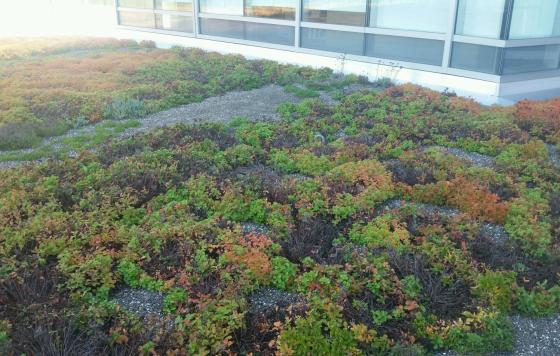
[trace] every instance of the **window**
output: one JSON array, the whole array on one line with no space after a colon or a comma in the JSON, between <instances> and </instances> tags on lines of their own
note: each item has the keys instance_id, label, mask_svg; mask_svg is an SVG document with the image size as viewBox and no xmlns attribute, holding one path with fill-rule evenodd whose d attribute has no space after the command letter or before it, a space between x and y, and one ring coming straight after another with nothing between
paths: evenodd
<instances>
[{"instance_id":1,"label":"window","mask_svg":"<svg viewBox=\"0 0 560 356\"><path fill-rule=\"evenodd\" d=\"M363 55L364 37L363 33L346 32L320 29L306 28L302 28L301 33L301 46L305 48L334 52L359 55Z\"/></svg>"},{"instance_id":2,"label":"window","mask_svg":"<svg viewBox=\"0 0 560 356\"><path fill-rule=\"evenodd\" d=\"M495 47L478 45L463 43L456 43L453 44L451 62L451 67L460 69L493 74L497 74L499 70L500 54L501 50Z\"/></svg>"},{"instance_id":3,"label":"window","mask_svg":"<svg viewBox=\"0 0 560 356\"><path fill-rule=\"evenodd\" d=\"M247 22L245 25L245 39L253 41L285 45L294 46L295 40L295 30L293 26L285 26L254 23Z\"/></svg>"},{"instance_id":4,"label":"window","mask_svg":"<svg viewBox=\"0 0 560 356\"><path fill-rule=\"evenodd\" d=\"M444 42L442 41L413 38L393 36L377 35L366 35L366 56L402 61L426 64L441 66L443 58Z\"/></svg>"},{"instance_id":5,"label":"window","mask_svg":"<svg viewBox=\"0 0 560 356\"><path fill-rule=\"evenodd\" d=\"M237 21L217 20L219 19L200 18L200 30L202 34L206 35L232 38L241 39L245 39L244 31L244 27L243 22Z\"/></svg>"},{"instance_id":6,"label":"window","mask_svg":"<svg viewBox=\"0 0 560 356\"><path fill-rule=\"evenodd\" d=\"M200 12L204 13L219 14L234 15L243 16L244 10L243 0L200 0Z\"/></svg>"},{"instance_id":7,"label":"window","mask_svg":"<svg viewBox=\"0 0 560 356\"><path fill-rule=\"evenodd\" d=\"M449 25L449 16L451 9L451 1L447 0L404 0L400 1L390 0L372 0L370 26L382 28L408 30L442 33L446 33Z\"/></svg>"},{"instance_id":8,"label":"window","mask_svg":"<svg viewBox=\"0 0 560 356\"><path fill-rule=\"evenodd\" d=\"M548 70L554 70L559 68L560 60L560 45L543 45L541 46L506 48L504 58L503 74L509 74Z\"/></svg>"},{"instance_id":9,"label":"window","mask_svg":"<svg viewBox=\"0 0 560 356\"><path fill-rule=\"evenodd\" d=\"M295 11L297 0L245 0L245 15L253 17L261 17L290 20L295 20Z\"/></svg>"},{"instance_id":10,"label":"window","mask_svg":"<svg viewBox=\"0 0 560 356\"><path fill-rule=\"evenodd\" d=\"M156 28L160 29L172 31L186 32L191 33L193 32L193 21L192 16L173 15L167 14L156 14Z\"/></svg>"},{"instance_id":11,"label":"window","mask_svg":"<svg viewBox=\"0 0 560 356\"><path fill-rule=\"evenodd\" d=\"M175 11L184 12L193 12L193 7L192 0L156 0L156 9L161 10Z\"/></svg>"},{"instance_id":12,"label":"window","mask_svg":"<svg viewBox=\"0 0 560 356\"><path fill-rule=\"evenodd\" d=\"M457 17L456 34L460 35L478 37L493 38L497 39L501 37L502 26L502 22L505 6L505 0L460 0Z\"/></svg>"},{"instance_id":13,"label":"window","mask_svg":"<svg viewBox=\"0 0 560 356\"><path fill-rule=\"evenodd\" d=\"M303 21L324 23L345 25L364 26L366 25L366 4L367 0L303 0Z\"/></svg>"},{"instance_id":14,"label":"window","mask_svg":"<svg viewBox=\"0 0 560 356\"><path fill-rule=\"evenodd\" d=\"M235 21L200 18L201 33L207 35L230 38L269 43L294 46L295 38L295 30L293 26L287 26L264 24Z\"/></svg>"},{"instance_id":15,"label":"window","mask_svg":"<svg viewBox=\"0 0 560 356\"><path fill-rule=\"evenodd\" d=\"M118 0L118 3L120 7L132 8L153 9L153 1L151 0Z\"/></svg>"},{"instance_id":16,"label":"window","mask_svg":"<svg viewBox=\"0 0 560 356\"><path fill-rule=\"evenodd\" d=\"M125 11L119 11L119 21L120 25L127 26L149 28L155 28L155 23L154 14L150 12Z\"/></svg>"},{"instance_id":17,"label":"window","mask_svg":"<svg viewBox=\"0 0 560 356\"><path fill-rule=\"evenodd\" d=\"M509 39L514 39L537 38L560 36L560 0L516 0L514 3Z\"/></svg>"}]
</instances>

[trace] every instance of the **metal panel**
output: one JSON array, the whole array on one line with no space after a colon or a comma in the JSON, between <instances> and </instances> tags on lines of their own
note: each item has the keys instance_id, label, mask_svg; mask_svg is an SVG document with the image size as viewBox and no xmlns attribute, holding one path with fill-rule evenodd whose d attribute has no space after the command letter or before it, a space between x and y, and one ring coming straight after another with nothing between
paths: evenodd
<instances>
[{"instance_id":1,"label":"metal panel","mask_svg":"<svg viewBox=\"0 0 560 356\"><path fill-rule=\"evenodd\" d=\"M193 33L196 38L198 36L200 32L199 17L199 1L197 0L193 0L193 28L194 26Z\"/></svg>"},{"instance_id":2,"label":"metal panel","mask_svg":"<svg viewBox=\"0 0 560 356\"><path fill-rule=\"evenodd\" d=\"M530 46L549 45L560 44L560 37L549 37L547 38L536 38L530 39L510 40L506 41L505 47L509 48L512 47L526 47Z\"/></svg>"},{"instance_id":3,"label":"metal panel","mask_svg":"<svg viewBox=\"0 0 560 356\"><path fill-rule=\"evenodd\" d=\"M442 68L449 68L450 63L451 59L451 54L453 39L455 31L455 25L457 20L458 4L458 0L449 0L452 1L452 5L450 8L449 18L448 25L448 30L446 34L442 64Z\"/></svg>"},{"instance_id":4,"label":"metal panel","mask_svg":"<svg viewBox=\"0 0 560 356\"><path fill-rule=\"evenodd\" d=\"M454 35L453 38L453 42L458 42L472 44L488 46L497 47L506 47L506 41L504 40L494 39L488 38L474 37L458 35Z\"/></svg>"},{"instance_id":5,"label":"metal panel","mask_svg":"<svg viewBox=\"0 0 560 356\"><path fill-rule=\"evenodd\" d=\"M296 48L300 48L301 44L301 22L302 14L303 0L297 0L295 16L295 37L294 41L295 45Z\"/></svg>"},{"instance_id":6,"label":"metal panel","mask_svg":"<svg viewBox=\"0 0 560 356\"><path fill-rule=\"evenodd\" d=\"M222 20L237 21L258 23L278 25L296 26L296 21L284 20L274 19L270 18L248 17L233 15L212 14L206 13L199 13L199 18L205 18Z\"/></svg>"}]
</instances>

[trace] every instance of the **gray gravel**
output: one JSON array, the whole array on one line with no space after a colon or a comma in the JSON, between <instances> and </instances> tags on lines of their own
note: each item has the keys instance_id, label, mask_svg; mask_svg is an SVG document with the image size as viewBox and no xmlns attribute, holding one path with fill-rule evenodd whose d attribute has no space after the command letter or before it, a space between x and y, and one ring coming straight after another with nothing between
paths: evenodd
<instances>
[{"instance_id":1,"label":"gray gravel","mask_svg":"<svg viewBox=\"0 0 560 356\"><path fill-rule=\"evenodd\" d=\"M504 227L500 225L488 223L484 223L480 225L479 236L487 238L498 244L503 245L509 240L509 236Z\"/></svg>"},{"instance_id":2,"label":"gray gravel","mask_svg":"<svg viewBox=\"0 0 560 356\"><path fill-rule=\"evenodd\" d=\"M163 307L164 295L160 292L154 292L142 289L122 288L113 297L114 301L121 306L121 308L141 318L144 318L150 316L163 317Z\"/></svg>"},{"instance_id":3,"label":"gray gravel","mask_svg":"<svg viewBox=\"0 0 560 356\"><path fill-rule=\"evenodd\" d=\"M470 152L466 151L456 148L451 148L438 146L426 147L425 150L430 149L437 149L442 152L452 155L467 162L473 166L477 167L486 168L495 168L495 161L492 157L474 152Z\"/></svg>"},{"instance_id":4,"label":"gray gravel","mask_svg":"<svg viewBox=\"0 0 560 356\"><path fill-rule=\"evenodd\" d=\"M445 217L451 217L456 216L462 213L457 209L449 207L445 207L427 204L417 203L413 203L402 200L394 199L396 200L390 200L384 203L376 209L376 214L379 215L388 213L393 210L397 210L409 206L414 206L417 212L427 215L437 215Z\"/></svg>"},{"instance_id":5,"label":"gray gravel","mask_svg":"<svg viewBox=\"0 0 560 356\"><path fill-rule=\"evenodd\" d=\"M549 144L548 146L547 144L549 155L549 159L552 164L555 168L560 169L560 154L557 147Z\"/></svg>"},{"instance_id":6,"label":"gray gravel","mask_svg":"<svg viewBox=\"0 0 560 356\"><path fill-rule=\"evenodd\" d=\"M305 299L301 295L282 291L271 288L262 288L248 298L250 312L254 314L268 314L275 311L275 309L285 309L292 305L301 305L305 303Z\"/></svg>"},{"instance_id":7,"label":"gray gravel","mask_svg":"<svg viewBox=\"0 0 560 356\"><path fill-rule=\"evenodd\" d=\"M560 315L553 317L535 319L527 318L519 316L515 316L511 318L512 325L515 333L514 346L514 351L508 355L560 355Z\"/></svg>"},{"instance_id":8,"label":"gray gravel","mask_svg":"<svg viewBox=\"0 0 560 356\"><path fill-rule=\"evenodd\" d=\"M418 203L409 202L395 199L396 200L390 200L384 203L375 210L376 215L380 215L388 213L394 210L398 210L408 206L414 206L417 212L426 215L435 216L439 216L447 218L451 218L463 214L457 209L449 207ZM493 241L498 244L504 244L509 240L509 236L503 226L489 223L479 223L479 236L484 237Z\"/></svg>"},{"instance_id":9,"label":"gray gravel","mask_svg":"<svg viewBox=\"0 0 560 356\"><path fill-rule=\"evenodd\" d=\"M268 235L270 232L269 228L263 225L256 224L251 222L244 222L239 225L241 225L241 229L244 235Z\"/></svg>"},{"instance_id":10,"label":"gray gravel","mask_svg":"<svg viewBox=\"0 0 560 356\"><path fill-rule=\"evenodd\" d=\"M302 101L294 95L286 92L280 85L269 85L261 88L249 91L235 91L219 96L209 98L199 103L188 104L150 115L140 120L140 126L128 129L118 137L128 137L140 132L144 132L154 129L181 123L188 124L193 124L207 122L226 122L237 117L243 117L253 121L277 121L280 117L276 110L279 105L286 102L297 103ZM42 146L52 146L55 150L60 149L60 143L66 138L84 135L93 134L98 124L72 130L61 136L47 138L42 142ZM40 161L31 162L17 161L0 162L0 169L9 169L27 163L35 163ZM15 154L31 152L32 149L4 152L4 154Z\"/></svg>"},{"instance_id":11,"label":"gray gravel","mask_svg":"<svg viewBox=\"0 0 560 356\"><path fill-rule=\"evenodd\" d=\"M503 352L490 354L493 356L553 356L560 355L560 315L552 317L534 319L518 316L514 316L510 317L514 334L514 343L512 352ZM458 356L457 353L448 351L436 354L438 356Z\"/></svg>"},{"instance_id":12,"label":"gray gravel","mask_svg":"<svg viewBox=\"0 0 560 356\"><path fill-rule=\"evenodd\" d=\"M201 102L181 106L165 111L151 115L141 120L141 127L130 129L123 133L124 136L131 135L139 132L176 124L183 123L189 124L207 122L226 122L237 117L243 117L253 121L269 121L278 120L280 117L276 110L279 105L286 102L296 103L300 101L295 95L285 92L281 86L275 85L269 85L262 88L249 91L236 91L228 93L222 96L212 97Z\"/></svg>"}]
</instances>

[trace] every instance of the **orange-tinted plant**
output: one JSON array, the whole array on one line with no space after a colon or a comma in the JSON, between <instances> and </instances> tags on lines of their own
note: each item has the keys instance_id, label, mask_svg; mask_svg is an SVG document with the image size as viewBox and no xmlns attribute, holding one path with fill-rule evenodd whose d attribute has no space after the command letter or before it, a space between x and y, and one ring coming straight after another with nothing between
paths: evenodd
<instances>
[{"instance_id":1,"label":"orange-tinted plant","mask_svg":"<svg viewBox=\"0 0 560 356\"><path fill-rule=\"evenodd\" d=\"M560 97L545 101L537 101L525 100L521 101L516 104L514 113L515 121L520 127L542 138L547 139L555 143L560 143Z\"/></svg>"}]
</instances>

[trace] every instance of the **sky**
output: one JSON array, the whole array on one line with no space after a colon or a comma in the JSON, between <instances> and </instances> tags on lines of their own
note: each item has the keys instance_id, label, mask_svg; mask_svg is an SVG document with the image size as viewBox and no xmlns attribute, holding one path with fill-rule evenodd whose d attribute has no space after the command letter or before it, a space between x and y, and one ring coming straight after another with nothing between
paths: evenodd
<instances>
[{"instance_id":1,"label":"sky","mask_svg":"<svg viewBox=\"0 0 560 356\"><path fill-rule=\"evenodd\" d=\"M86 35L109 36L114 32L116 21L115 9L110 6L88 5L86 0L0 0L0 37L22 37L73 36Z\"/></svg>"}]
</instances>

